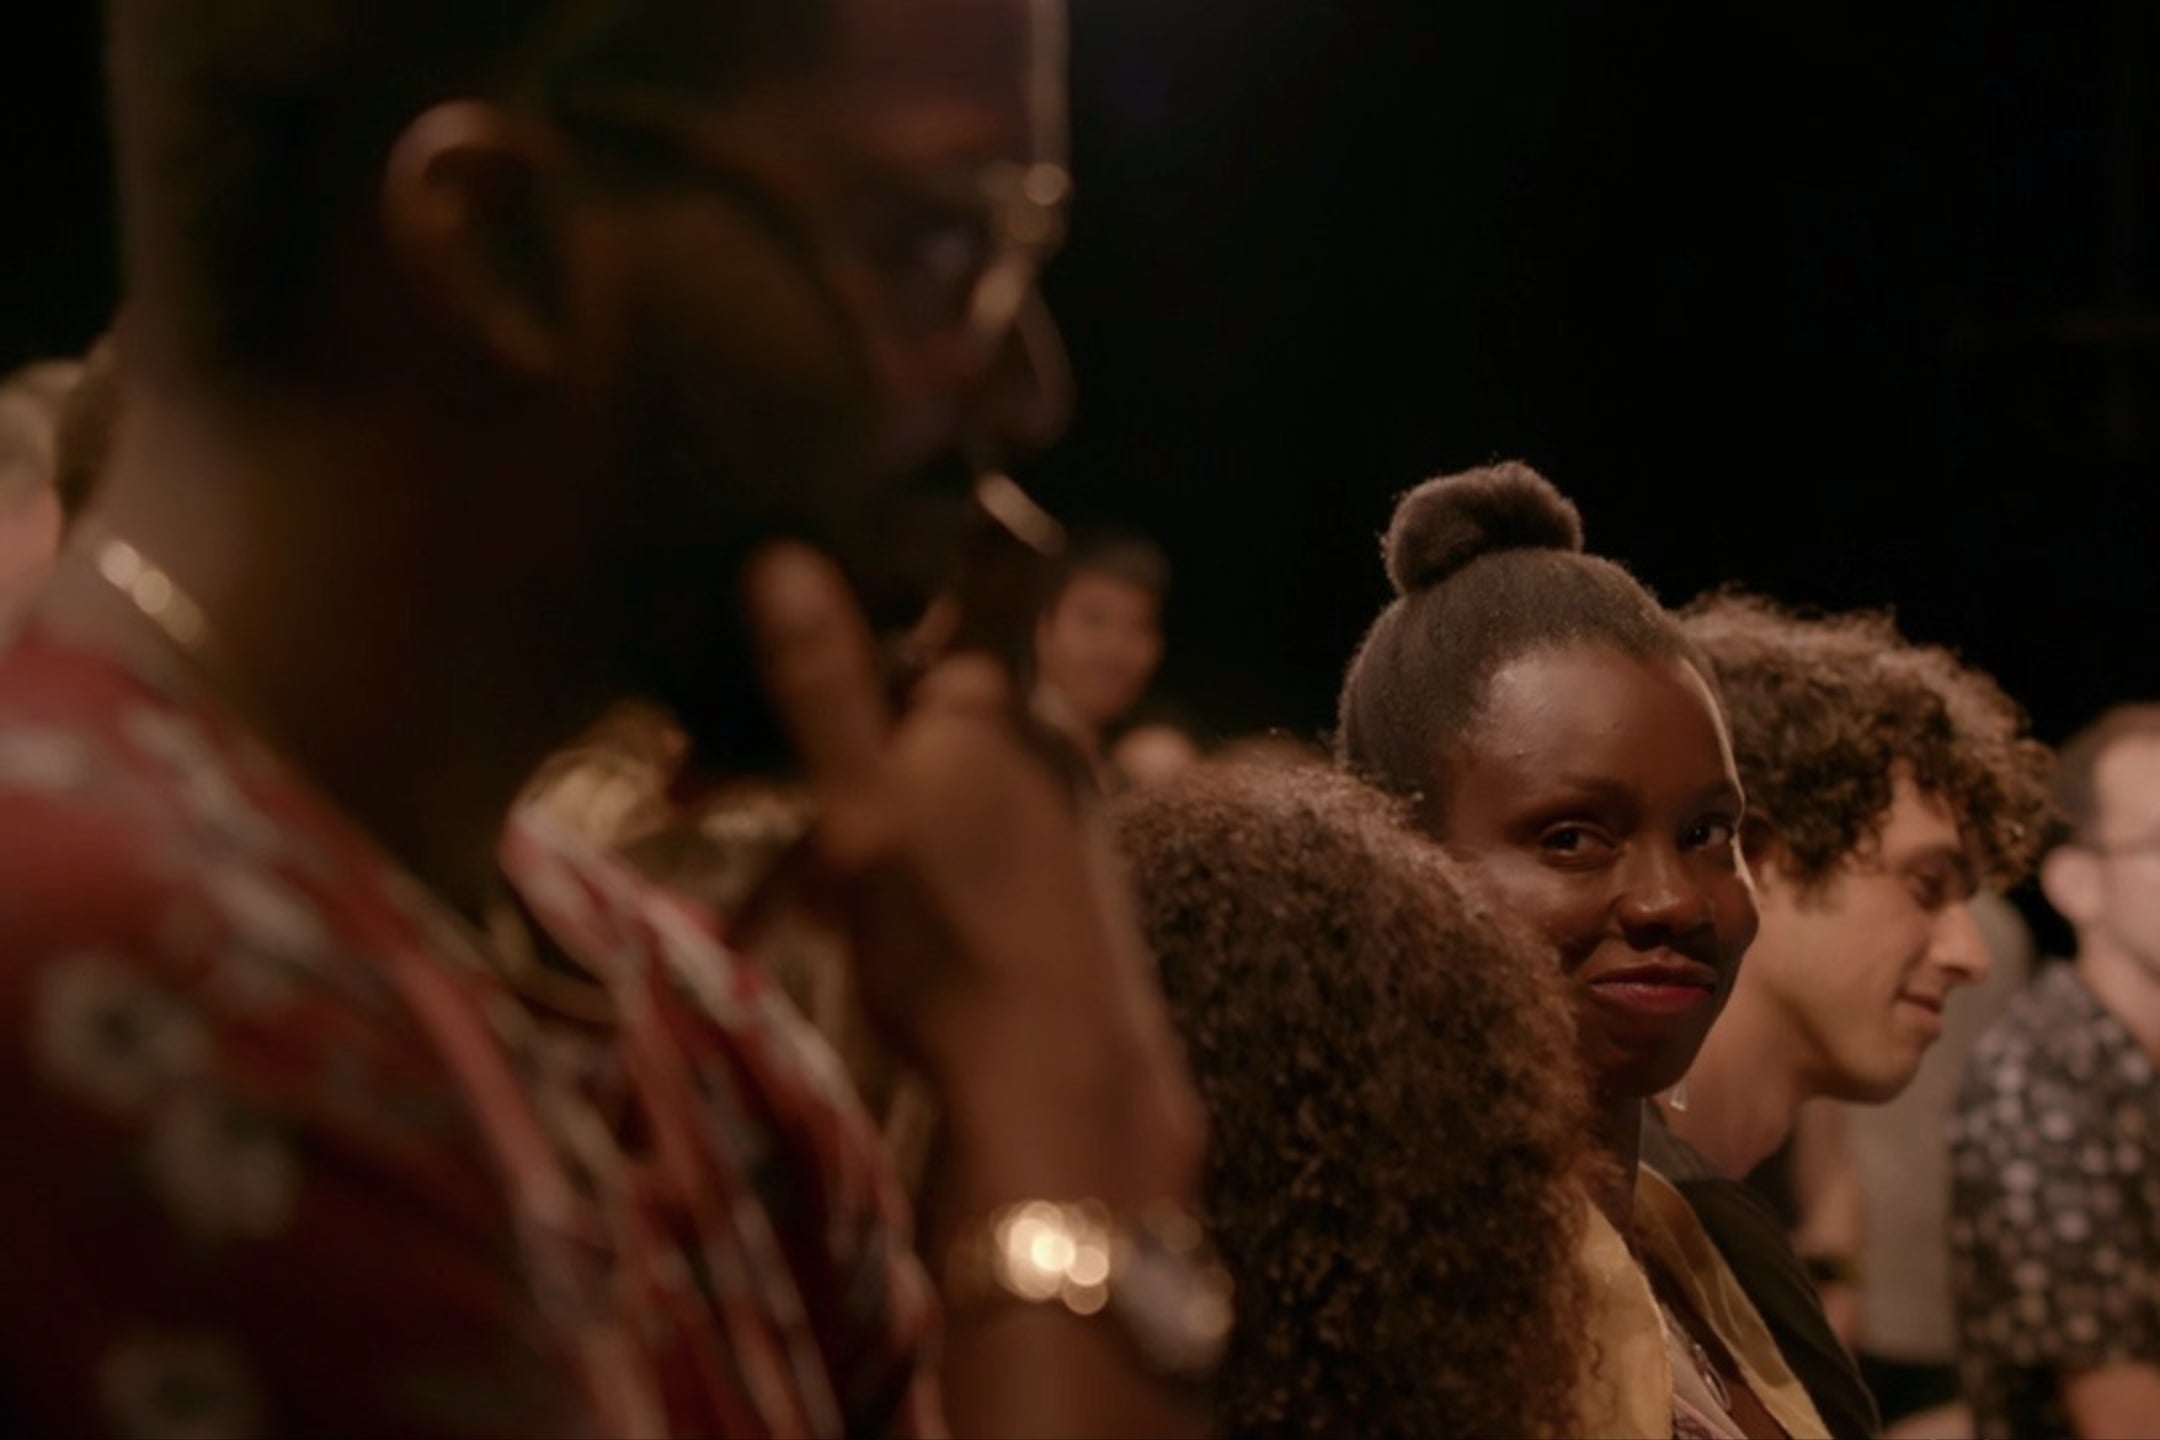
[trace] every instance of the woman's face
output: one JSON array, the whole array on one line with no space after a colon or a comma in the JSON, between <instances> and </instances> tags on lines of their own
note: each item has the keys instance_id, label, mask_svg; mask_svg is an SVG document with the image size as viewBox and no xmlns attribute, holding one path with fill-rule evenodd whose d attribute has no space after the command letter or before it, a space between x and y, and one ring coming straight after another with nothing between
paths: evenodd
<instances>
[{"instance_id":1,"label":"woman's face","mask_svg":"<svg viewBox=\"0 0 2160 1440\"><path fill-rule=\"evenodd\" d=\"M1758 922L1752 889L1737 846L1743 801L1723 720L1700 676L1684 660L1639 660L1606 645L1582 644L1523 656L1496 671L1478 719L1447 765L1438 795L1439 839L1486 879L1499 903L1536 927L1557 947L1576 1005L1579 1051L1601 1093L1613 1096L1651 1096L1681 1079L1725 1001Z\"/></svg>"}]
</instances>

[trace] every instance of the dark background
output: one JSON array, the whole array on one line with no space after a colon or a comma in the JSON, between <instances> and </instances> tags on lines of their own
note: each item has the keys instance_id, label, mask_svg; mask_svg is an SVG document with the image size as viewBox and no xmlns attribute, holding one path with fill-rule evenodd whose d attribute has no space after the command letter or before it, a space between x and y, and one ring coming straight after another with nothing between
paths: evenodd
<instances>
[{"instance_id":1,"label":"dark background","mask_svg":"<svg viewBox=\"0 0 2160 1440\"><path fill-rule=\"evenodd\" d=\"M1625 560L1671 600L1727 578L1828 606L1894 604L1912 634L1952 644L2002 677L2054 740L2117 696L2160 693L2160 566L2154 563L2160 189L2154 174L2160 6L2040 0L1560 3L1556 0L1073 0L1080 207L1072 245L1050 280L1084 390L1075 431L1033 476L1070 516L1135 524L1161 537L1179 568L1163 689L1222 730L1325 727L1343 657L1384 596L1374 543L1394 494L1424 475L1512 454L1531 459L1578 499L1595 549ZM110 214L97 90L94 6L38 10L51 38L17 27L0 99L0 366L84 345L113 303Z\"/></svg>"},{"instance_id":2,"label":"dark background","mask_svg":"<svg viewBox=\"0 0 2160 1440\"><path fill-rule=\"evenodd\" d=\"M2002 677L2054 739L2118 696L2160 693L2155 434L2160 427L2160 176L2154 175L2160 8L2149 4L1915 3L1327 4L1254 0L1075 0L1082 210L1054 290L1083 381L1082 414L1047 487L1063 507L1155 528L1180 566L1166 687L1226 724L1325 725L1343 657L1384 596L1374 543L1395 493L1426 474L1514 454L1532 460L1581 503L1592 547L1625 560L1671 600L1733 578L1800 602L1894 605L1910 633L1954 645Z\"/></svg>"}]
</instances>

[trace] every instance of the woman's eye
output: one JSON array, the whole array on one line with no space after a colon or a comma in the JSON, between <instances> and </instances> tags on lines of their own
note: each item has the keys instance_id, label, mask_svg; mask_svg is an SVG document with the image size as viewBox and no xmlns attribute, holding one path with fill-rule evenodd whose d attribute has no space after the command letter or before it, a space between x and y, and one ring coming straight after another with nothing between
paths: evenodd
<instances>
[{"instance_id":1,"label":"woman's eye","mask_svg":"<svg viewBox=\"0 0 2160 1440\"><path fill-rule=\"evenodd\" d=\"M1686 841L1690 848L1709 848L1730 845L1737 834L1737 824L1729 819L1719 818L1699 822L1687 832Z\"/></svg>"},{"instance_id":2,"label":"woman's eye","mask_svg":"<svg viewBox=\"0 0 2160 1440\"><path fill-rule=\"evenodd\" d=\"M1581 825L1556 825L1541 833L1538 840L1540 849L1548 853L1569 856L1578 856L1596 851L1602 843L1599 836L1589 827Z\"/></svg>"}]
</instances>

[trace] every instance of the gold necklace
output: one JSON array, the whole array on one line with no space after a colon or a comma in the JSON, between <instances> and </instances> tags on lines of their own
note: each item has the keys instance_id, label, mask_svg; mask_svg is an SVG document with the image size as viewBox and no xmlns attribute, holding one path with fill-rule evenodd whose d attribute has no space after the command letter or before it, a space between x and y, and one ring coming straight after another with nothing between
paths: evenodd
<instances>
[{"instance_id":1,"label":"gold necklace","mask_svg":"<svg viewBox=\"0 0 2160 1440\"><path fill-rule=\"evenodd\" d=\"M521 997L568 1018L591 1025L613 1024L617 1017L605 984L594 977L573 974L540 958L532 933L513 901L498 892L487 901L484 932L474 929L449 905L422 887L432 905L453 919L502 980ZM205 682L212 682L218 668L211 659L220 648L204 611L155 560L93 518L86 518L78 528L94 573L164 635Z\"/></svg>"},{"instance_id":2,"label":"gold necklace","mask_svg":"<svg viewBox=\"0 0 2160 1440\"><path fill-rule=\"evenodd\" d=\"M1661 1300L1668 1326L1687 1348L1694 1366L1712 1397L1729 1418L1732 1411L1732 1401L1730 1389L1707 1349L1683 1318L1679 1307Z\"/></svg>"}]
</instances>

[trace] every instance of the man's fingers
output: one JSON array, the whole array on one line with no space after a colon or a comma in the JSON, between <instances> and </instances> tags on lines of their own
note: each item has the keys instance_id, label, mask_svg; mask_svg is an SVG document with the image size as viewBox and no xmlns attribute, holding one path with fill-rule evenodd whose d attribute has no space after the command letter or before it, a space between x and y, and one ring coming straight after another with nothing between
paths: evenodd
<instances>
[{"instance_id":1,"label":"man's fingers","mask_svg":"<svg viewBox=\"0 0 2160 1440\"><path fill-rule=\"evenodd\" d=\"M824 807L833 801L858 797L876 789L891 724L871 634L842 576L830 561L803 546L787 544L771 546L752 559L745 578L745 607L760 656L767 692Z\"/></svg>"}]
</instances>

